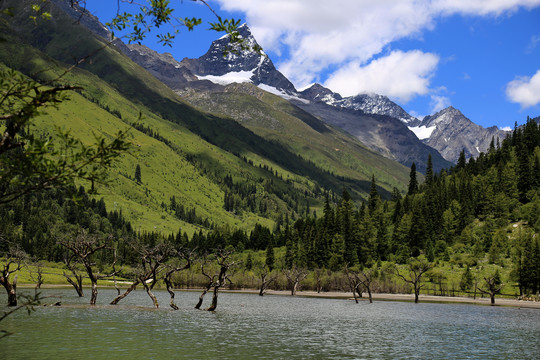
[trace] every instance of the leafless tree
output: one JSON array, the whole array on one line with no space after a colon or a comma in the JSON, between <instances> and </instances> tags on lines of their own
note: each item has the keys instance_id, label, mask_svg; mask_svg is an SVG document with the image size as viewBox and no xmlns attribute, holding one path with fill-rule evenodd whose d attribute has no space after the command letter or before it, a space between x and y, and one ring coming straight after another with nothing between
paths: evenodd
<instances>
[{"instance_id":1,"label":"leafless tree","mask_svg":"<svg viewBox=\"0 0 540 360\"><path fill-rule=\"evenodd\" d=\"M70 241L61 239L60 244L70 250L71 254L66 263L70 265L73 259L77 259L83 265L91 283L91 294L90 305L96 305L98 291L97 284L98 280L113 276L113 274L101 274L93 268L96 266L93 260L93 255L100 250L107 248L110 242L110 237L107 242L103 237L96 234L88 234L86 230L81 230L74 240ZM80 296L82 296L82 275L76 273L73 267L70 268L77 281L77 284L64 273L69 282L75 287ZM113 265L116 261L116 257L113 262Z\"/></svg>"},{"instance_id":2,"label":"leafless tree","mask_svg":"<svg viewBox=\"0 0 540 360\"><path fill-rule=\"evenodd\" d=\"M291 269L285 270L285 275L288 281L288 284L291 291L291 296L295 296L299 286L300 282L306 278L308 274L308 272L304 269L293 266L293 268Z\"/></svg>"},{"instance_id":3,"label":"leafless tree","mask_svg":"<svg viewBox=\"0 0 540 360\"><path fill-rule=\"evenodd\" d=\"M352 292L356 303L358 303L358 298L362 298L362 291L363 289L367 290L369 302L372 303L373 302L372 295L372 283L375 277L376 272L376 268L362 269L356 267L350 268L346 267L345 270L349 283L350 288Z\"/></svg>"},{"instance_id":4,"label":"leafless tree","mask_svg":"<svg viewBox=\"0 0 540 360\"><path fill-rule=\"evenodd\" d=\"M177 252L177 257L185 261L184 265L176 266L168 265L168 268L163 280L170 295L170 307L175 310L179 309L177 305L176 305L174 301L175 295L171 279L173 274L180 271L190 268L193 261L194 255L193 251L190 251L182 249Z\"/></svg>"},{"instance_id":5,"label":"leafless tree","mask_svg":"<svg viewBox=\"0 0 540 360\"><path fill-rule=\"evenodd\" d=\"M358 298L363 296L362 295L362 284L359 279L359 277L355 270L352 269L347 266L345 266L345 273L347 276L350 291L352 292L354 299L356 303L359 303Z\"/></svg>"},{"instance_id":6,"label":"leafless tree","mask_svg":"<svg viewBox=\"0 0 540 360\"><path fill-rule=\"evenodd\" d=\"M266 292L270 285L275 281L277 277L276 275L270 276L271 272L272 271L269 271L268 267L262 264L262 268L260 274L261 280L261 284L259 292L259 296L263 296Z\"/></svg>"},{"instance_id":7,"label":"leafless tree","mask_svg":"<svg viewBox=\"0 0 540 360\"><path fill-rule=\"evenodd\" d=\"M67 281L73 286L77 293L79 297L83 297L84 295L82 282L83 280L83 275L77 271L75 265L70 261L74 258L70 257L67 259L65 259L65 263L67 268L71 271L71 276L69 275L64 271L63 274Z\"/></svg>"},{"instance_id":8,"label":"leafless tree","mask_svg":"<svg viewBox=\"0 0 540 360\"><path fill-rule=\"evenodd\" d=\"M158 280L158 277L161 272L165 270L167 261L173 253L173 247L168 243L161 243L152 247L138 243L134 245L135 251L139 254L141 262L141 266L137 269L135 278L131 286L123 293L117 296L110 304L115 305L135 289L137 285L142 284L150 298L152 299L155 308L159 308L159 304L156 297L152 292L153 289Z\"/></svg>"},{"instance_id":9,"label":"leafless tree","mask_svg":"<svg viewBox=\"0 0 540 360\"><path fill-rule=\"evenodd\" d=\"M316 283L316 287L317 293L320 293L322 290L322 278L323 270L319 268L316 268L314 271L314 275Z\"/></svg>"},{"instance_id":10,"label":"leafless tree","mask_svg":"<svg viewBox=\"0 0 540 360\"><path fill-rule=\"evenodd\" d=\"M10 280L10 276L20 270L21 270L25 263L25 260L27 256L24 251L16 247L10 249L6 256L4 264L2 266L0 276L0 283L5 289L7 293L8 299L8 306L17 306L17 296L16 292L17 280L17 275L14 276L13 280Z\"/></svg>"},{"instance_id":11,"label":"leafless tree","mask_svg":"<svg viewBox=\"0 0 540 360\"><path fill-rule=\"evenodd\" d=\"M504 284L501 282L499 274L497 270L495 273L491 275L484 278L485 284L485 288L478 287L479 291L490 296L490 300L491 306L495 306L495 295L500 292Z\"/></svg>"},{"instance_id":12,"label":"leafless tree","mask_svg":"<svg viewBox=\"0 0 540 360\"><path fill-rule=\"evenodd\" d=\"M30 276L32 280L36 282L36 289L40 289L42 284L44 283L43 274L43 264L40 262L36 262L35 264L36 270L35 275L35 279L32 271L30 271Z\"/></svg>"},{"instance_id":13,"label":"leafless tree","mask_svg":"<svg viewBox=\"0 0 540 360\"><path fill-rule=\"evenodd\" d=\"M203 291L195 308L200 308L205 294L213 287L213 296L211 306L204 310L209 311L213 311L217 308L218 300L218 293L220 288L224 286L227 281L231 283L229 271L233 269L239 263L232 260L232 256L233 252L228 250L218 250L215 255L217 263L219 267L219 272L211 275L206 272L203 265L201 265L201 270L204 276L207 277L208 281L207 285Z\"/></svg>"},{"instance_id":14,"label":"leafless tree","mask_svg":"<svg viewBox=\"0 0 540 360\"><path fill-rule=\"evenodd\" d=\"M424 274L432 268L432 264L429 263L426 259L422 257L418 257L410 260L407 266L408 276L402 275L396 268L395 274L399 277L404 281L412 285L414 289L415 299L415 303L419 303L419 295L421 288L425 285L421 283L421 279Z\"/></svg>"}]
</instances>

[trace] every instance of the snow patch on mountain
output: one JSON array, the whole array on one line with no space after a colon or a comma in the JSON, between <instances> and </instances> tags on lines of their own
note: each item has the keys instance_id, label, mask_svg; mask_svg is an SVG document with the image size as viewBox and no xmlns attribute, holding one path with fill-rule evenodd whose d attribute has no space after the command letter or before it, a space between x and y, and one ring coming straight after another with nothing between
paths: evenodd
<instances>
[{"instance_id":1,"label":"snow patch on mountain","mask_svg":"<svg viewBox=\"0 0 540 360\"><path fill-rule=\"evenodd\" d=\"M433 126L427 127L423 125L421 126L411 127L407 127L419 138L417 139L423 140L429 138L433 132L436 128L436 126Z\"/></svg>"},{"instance_id":2,"label":"snow patch on mountain","mask_svg":"<svg viewBox=\"0 0 540 360\"><path fill-rule=\"evenodd\" d=\"M206 76L194 75L200 80L208 80L214 83L221 85L228 85L234 83L252 82L251 78L253 75L253 70L249 71L244 71L230 72L223 75L218 76L214 75L204 75Z\"/></svg>"},{"instance_id":3,"label":"snow patch on mountain","mask_svg":"<svg viewBox=\"0 0 540 360\"><path fill-rule=\"evenodd\" d=\"M309 101L305 99L300 98L299 96L291 95L284 91L268 85L264 84L259 84L258 87L263 90L273 94L281 97L287 100L296 100L307 104Z\"/></svg>"}]
</instances>

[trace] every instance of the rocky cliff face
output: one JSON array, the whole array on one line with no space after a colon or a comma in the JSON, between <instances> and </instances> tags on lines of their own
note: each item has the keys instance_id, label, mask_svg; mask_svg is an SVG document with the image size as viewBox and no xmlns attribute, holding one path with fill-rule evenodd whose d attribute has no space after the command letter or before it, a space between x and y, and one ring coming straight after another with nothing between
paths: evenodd
<instances>
[{"instance_id":1,"label":"rocky cliff face","mask_svg":"<svg viewBox=\"0 0 540 360\"><path fill-rule=\"evenodd\" d=\"M465 151L466 158L477 157L482 152L486 152L489 148L492 138L496 142L498 137L502 141L506 136L507 132L500 130L496 127L484 128L474 123L463 115L460 111L452 107L448 107L431 116L427 116L421 121L420 126L431 132L429 137L423 139L424 143L436 149L448 160L456 163L462 150Z\"/></svg>"},{"instance_id":2,"label":"rocky cliff face","mask_svg":"<svg viewBox=\"0 0 540 360\"><path fill-rule=\"evenodd\" d=\"M257 85L263 84L276 89L287 94L291 95L296 93L294 86L286 77L277 70L268 56L262 52L261 53L251 50L258 45L248 26L245 24L239 27L238 31L243 41L240 45L230 43L229 34L213 42L207 53L197 59L183 59L181 64L188 69L200 79L206 79L224 85L236 82L251 82Z\"/></svg>"},{"instance_id":3,"label":"rocky cliff face","mask_svg":"<svg viewBox=\"0 0 540 360\"><path fill-rule=\"evenodd\" d=\"M446 160L434 149L425 144L417 138L413 132L409 130L403 122L393 117L386 115L368 114L363 111L329 105L323 102L304 102L296 100L290 100L298 107L331 125L342 129L355 137L368 147L380 153L386 157L395 160L408 167L415 163L418 171L425 172L428 157L431 153L434 169L437 171L449 167L453 164Z\"/></svg>"}]
</instances>

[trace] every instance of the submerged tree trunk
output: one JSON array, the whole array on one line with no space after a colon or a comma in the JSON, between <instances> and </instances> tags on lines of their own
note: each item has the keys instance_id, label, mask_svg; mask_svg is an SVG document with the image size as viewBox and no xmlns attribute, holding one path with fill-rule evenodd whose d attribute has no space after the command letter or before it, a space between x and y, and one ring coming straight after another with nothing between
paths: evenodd
<instances>
[{"instance_id":1,"label":"submerged tree trunk","mask_svg":"<svg viewBox=\"0 0 540 360\"><path fill-rule=\"evenodd\" d=\"M271 283L275 281L275 279L277 278L273 277L268 278L268 272L265 270L261 275L261 285L259 293L259 296L263 296L266 292Z\"/></svg>"},{"instance_id":2,"label":"submerged tree trunk","mask_svg":"<svg viewBox=\"0 0 540 360\"><path fill-rule=\"evenodd\" d=\"M157 299L153 293L152 292L153 285L151 286L147 286L149 285L145 282L142 282L145 289L147 293L152 300L155 308L159 308L159 304Z\"/></svg>"},{"instance_id":3,"label":"submerged tree trunk","mask_svg":"<svg viewBox=\"0 0 540 360\"><path fill-rule=\"evenodd\" d=\"M119 301L120 301L128 295L130 295L128 294L137 288L135 287L139 284L139 280L137 280L122 294L117 296L110 304L111 305L117 305Z\"/></svg>"},{"instance_id":4,"label":"submerged tree trunk","mask_svg":"<svg viewBox=\"0 0 540 360\"><path fill-rule=\"evenodd\" d=\"M75 279L74 281L69 275L68 275L64 272L63 274L68 282L73 286L77 293L79 297L83 297L84 296L82 282L83 279L81 274L77 274L72 270L73 275Z\"/></svg>"},{"instance_id":5,"label":"submerged tree trunk","mask_svg":"<svg viewBox=\"0 0 540 360\"><path fill-rule=\"evenodd\" d=\"M97 285L97 281L92 281L91 288L91 294L90 305L94 305L96 304L98 291Z\"/></svg>"},{"instance_id":6,"label":"submerged tree trunk","mask_svg":"<svg viewBox=\"0 0 540 360\"><path fill-rule=\"evenodd\" d=\"M367 287L368 296L369 300L369 303L373 303L372 295L370 287Z\"/></svg>"},{"instance_id":7,"label":"submerged tree trunk","mask_svg":"<svg viewBox=\"0 0 540 360\"><path fill-rule=\"evenodd\" d=\"M169 277L166 276L164 279L165 285L166 283L166 288L168 292L170 295L170 307L175 310L179 310L179 308L175 303L174 301L175 295L172 284Z\"/></svg>"},{"instance_id":8,"label":"submerged tree trunk","mask_svg":"<svg viewBox=\"0 0 540 360\"><path fill-rule=\"evenodd\" d=\"M13 306L17 306L16 285L17 280L16 276L12 284L8 281L10 280L6 278L2 277L0 277L0 282L4 287L7 293L8 297L8 306L12 307Z\"/></svg>"},{"instance_id":9,"label":"submerged tree trunk","mask_svg":"<svg viewBox=\"0 0 540 360\"><path fill-rule=\"evenodd\" d=\"M209 311L214 311L217 307L218 297L218 293L220 286L221 285L215 285L213 291L213 293L212 302L210 307L205 310Z\"/></svg>"},{"instance_id":10,"label":"submerged tree trunk","mask_svg":"<svg viewBox=\"0 0 540 360\"><path fill-rule=\"evenodd\" d=\"M203 291L199 297L198 303L195 305L195 309L200 309L201 306L203 301L204 297L206 294L210 289L212 287L212 283L209 283Z\"/></svg>"}]
</instances>

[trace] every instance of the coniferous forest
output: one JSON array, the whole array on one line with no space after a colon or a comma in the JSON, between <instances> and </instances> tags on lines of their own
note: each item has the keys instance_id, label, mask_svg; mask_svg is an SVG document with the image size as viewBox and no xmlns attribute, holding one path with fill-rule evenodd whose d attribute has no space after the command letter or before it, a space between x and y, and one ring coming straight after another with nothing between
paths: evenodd
<instances>
[{"instance_id":1,"label":"coniferous forest","mask_svg":"<svg viewBox=\"0 0 540 360\"><path fill-rule=\"evenodd\" d=\"M53 190L27 194L0 208L0 227L3 239L4 264L15 256L13 249L23 253L28 264L54 263L64 269L64 276L70 283L84 272L84 258L74 244L81 238L93 263L88 266L100 274L110 273L140 283L153 278L152 287L162 279L167 288L217 286L211 276L190 265L194 262L209 263L208 268L223 266L225 259L232 258L225 270L233 288L261 288L261 296L266 289L289 289L294 293L298 287L320 291L356 291L407 292L418 287L405 274L423 265L429 271L421 281L432 294L449 295L460 291L464 294L502 294L526 297L537 295L540 288L540 129L537 119L527 119L526 124L516 128L505 140L493 139L489 151L467 161L463 152L456 167L434 173L429 158L424 182L419 183L413 163L407 194L395 189L390 200L382 200L373 176L369 197L364 202L354 202L346 188L339 199L327 192L322 213L309 212L293 221L288 215L283 216L273 229L257 224L252 231L215 226L212 219L201 219L194 211L184 209L174 197L162 208L202 227L190 237L180 229L174 234L141 231L133 228L120 211L107 209L104 200L88 194L83 187L69 191ZM153 261L158 267L141 279L141 258L144 270ZM231 193L226 193L224 202L226 210L233 211L228 199ZM172 265L187 259L187 265L180 269Z\"/></svg>"}]
</instances>

